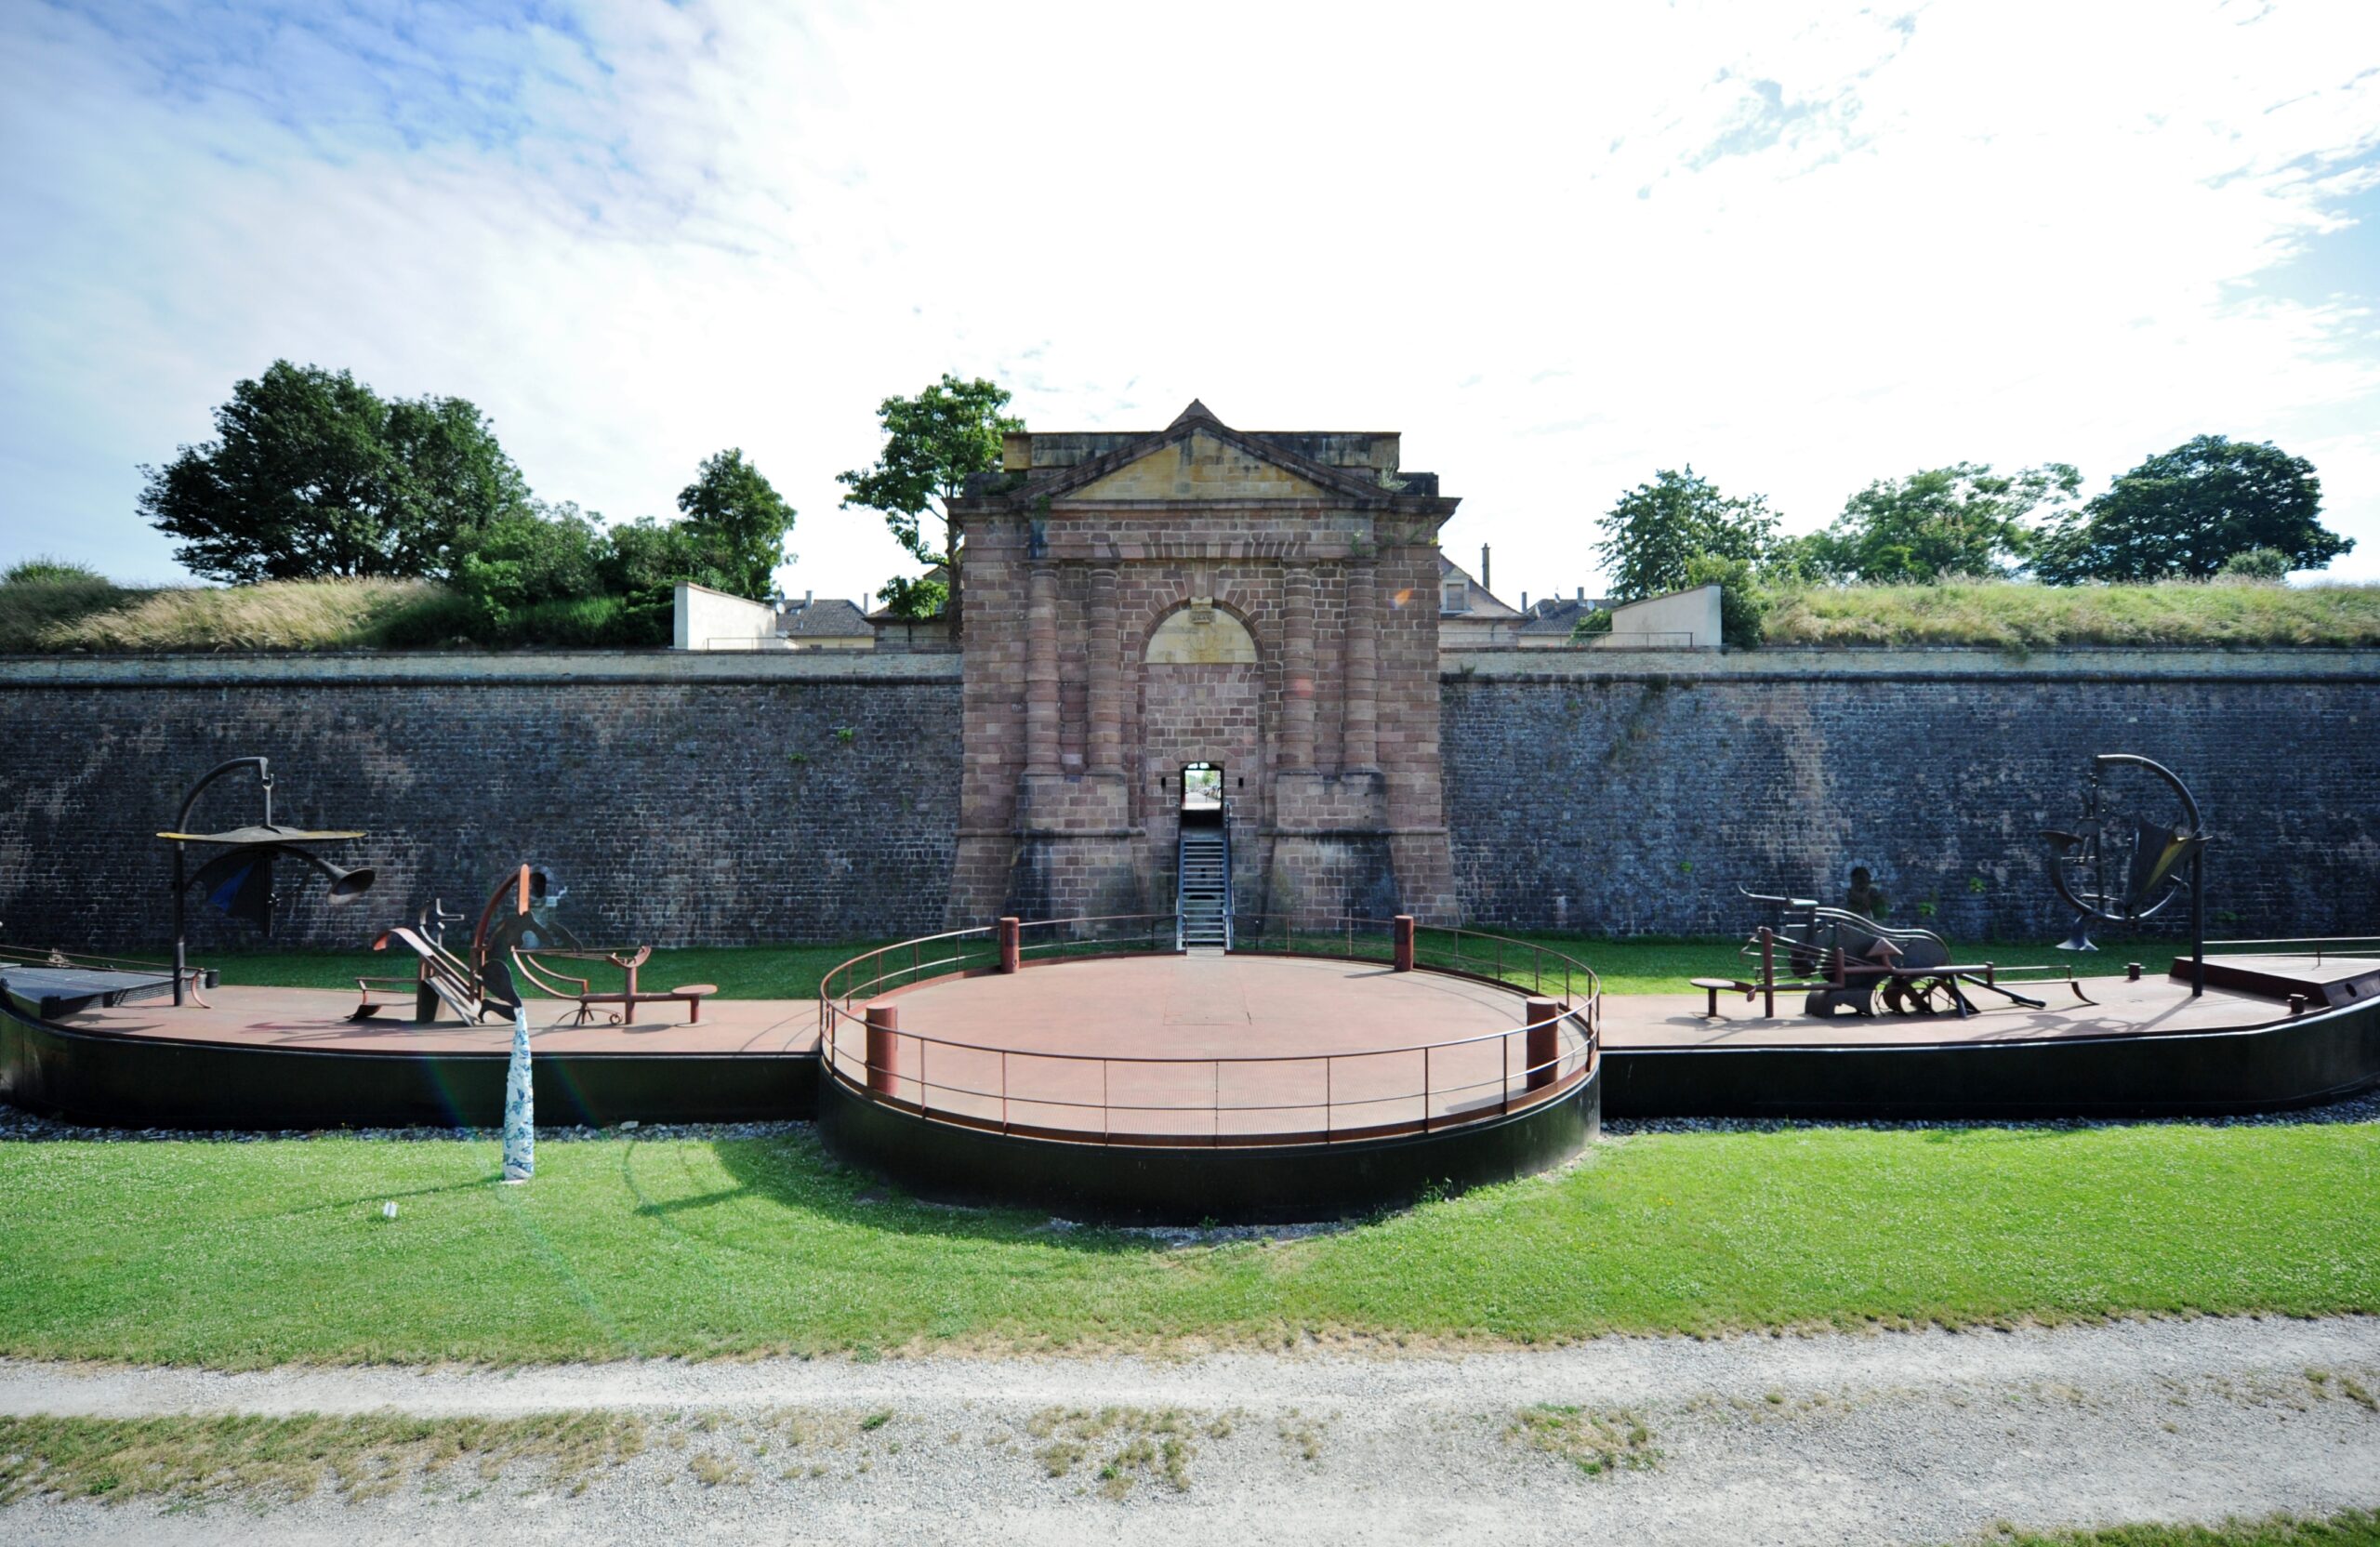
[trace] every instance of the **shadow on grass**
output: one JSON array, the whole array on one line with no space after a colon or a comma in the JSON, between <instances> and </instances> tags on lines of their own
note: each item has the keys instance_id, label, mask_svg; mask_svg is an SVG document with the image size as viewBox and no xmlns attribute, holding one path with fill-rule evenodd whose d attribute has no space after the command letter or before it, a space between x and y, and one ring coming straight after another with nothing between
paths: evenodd
<instances>
[{"instance_id":1,"label":"shadow on grass","mask_svg":"<svg viewBox=\"0 0 2380 1547\"><path fill-rule=\"evenodd\" d=\"M629 1144L621 1158L622 1181L637 1199L636 1213L715 1245L733 1245L680 1222L724 1205L750 1201L807 1216L823 1224L914 1237L991 1242L1026 1242L1098 1255L1153 1254L1170 1249L1166 1238L1091 1225L1053 1229L1047 1210L936 1204L918 1200L888 1180L840 1161L812 1133L783 1138L719 1140L709 1146L720 1164L741 1185L681 1199L653 1198L635 1172L637 1144Z\"/></svg>"}]
</instances>

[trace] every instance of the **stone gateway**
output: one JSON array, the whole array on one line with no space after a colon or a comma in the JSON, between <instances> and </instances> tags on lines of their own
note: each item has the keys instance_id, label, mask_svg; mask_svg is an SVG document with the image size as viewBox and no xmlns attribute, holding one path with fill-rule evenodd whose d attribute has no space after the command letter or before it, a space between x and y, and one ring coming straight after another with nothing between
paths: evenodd
<instances>
[{"instance_id":1,"label":"stone gateway","mask_svg":"<svg viewBox=\"0 0 2380 1547\"><path fill-rule=\"evenodd\" d=\"M1002 913L1035 919L1170 910L1185 767L1220 768L1236 906L1245 915L1457 918L1440 772L1437 533L1459 501L1439 495L1435 475L1401 470L1396 433L1237 431L1196 401L1166 430L1144 433L1011 433L999 473L978 475L950 509L964 554L958 598L963 643L965 771L948 922L965 926Z\"/></svg>"}]
</instances>

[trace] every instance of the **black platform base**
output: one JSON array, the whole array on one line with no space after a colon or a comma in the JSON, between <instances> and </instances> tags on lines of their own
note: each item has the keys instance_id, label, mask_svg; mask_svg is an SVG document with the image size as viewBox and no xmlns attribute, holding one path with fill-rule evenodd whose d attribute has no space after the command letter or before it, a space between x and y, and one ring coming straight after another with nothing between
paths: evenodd
<instances>
[{"instance_id":1,"label":"black platform base","mask_svg":"<svg viewBox=\"0 0 2380 1547\"><path fill-rule=\"evenodd\" d=\"M2244 1030L1894 1046L1867 1045L1613 1049L1605 1051L1606 1111L1614 1118L1699 1117L1856 1120L2023 1120L2223 1116L2305 1107L2335 1101L2380 1084L2380 998Z\"/></svg>"},{"instance_id":2,"label":"black platform base","mask_svg":"<svg viewBox=\"0 0 2380 1547\"><path fill-rule=\"evenodd\" d=\"M1246 1147L1125 1145L1025 1138L940 1121L868 1101L832 1078L822 1078L817 1109L822 1136L839 1155L886 1175L919 1197L941 1202L1032 1208L1072 1221L1120 1224L1274 1223L1347 1218L1406 1205L1435 1187L1449 1194L1541 1171L1577 1154L1600 1130L1602 1081L1596 1070L1559 1097L1521 1112L1427 1133L1337 1144Z\"/></svg>"},{"instance_id":3,"label":"black platform base","mask_svg":"<svg viewBox=\"0 0 2380 1547\"><path fill-rule=\"evenodd\" d=\"M494 1127L501 1124L508 1056L502 1053L384 1053L251 1047L83 1033L32 1019L0 1004L0 1098L29 1111L92 1126L197 1130L308 1130L402 1126ZM818 1065L814 1055L796 1054L538 1053L533 1061L534 1095L539 1125L755 1121L808 1118L815 1110Z\"/></svg>"}]
</instances>

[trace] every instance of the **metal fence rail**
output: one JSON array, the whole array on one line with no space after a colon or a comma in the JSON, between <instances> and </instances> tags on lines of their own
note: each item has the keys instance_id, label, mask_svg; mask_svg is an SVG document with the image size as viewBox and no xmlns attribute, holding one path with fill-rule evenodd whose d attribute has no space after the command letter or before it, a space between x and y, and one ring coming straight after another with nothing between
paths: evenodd
<instances>
[{"instance_id":1,"label":"metal fence rail","mask_svg":"<svg viewBox=\"0 0 2380 1547\"><path fill-rule=\"evenodd\" d=\"M1461 930L1416 926L1414 966L1491 980L1554 1000L1551 1015L1497 1031L1353 1051L1210 1056L1127 1055L1026 1051L867 1024L867 1001L932 977L999 968L997 929L959 930L877 948L833 968L821 984L820 1054L826 1074L863 1099L946 1122L1010 1133L1121 1145L1333 1144L1408 1132L1427 1133L1509 1113L1559 1097L1590 1074L1599 1052L1600 981L1582 962L1530 942ZM1277 916L1239 922L1234 952L1393 961L1395 920ZM1045 961L1171 951L1175 916L1157 914L1031 922L1020 926L1019 955Z\"/></svg>"}]
</instances>

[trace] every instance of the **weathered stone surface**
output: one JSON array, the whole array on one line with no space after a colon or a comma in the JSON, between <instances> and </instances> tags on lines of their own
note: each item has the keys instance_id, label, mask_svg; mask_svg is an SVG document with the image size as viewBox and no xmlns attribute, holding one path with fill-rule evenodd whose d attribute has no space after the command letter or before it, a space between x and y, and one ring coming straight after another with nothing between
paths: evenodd
<instances>
[{"instance_id":1,"label":"weathered stone surface","mask_svg":"<svg viewBox=\"0 0 2380 1547\"><path fill-rule=\"evenodd\" d=\"M1182 766L1220 763L1226 778L1236 906L1245 912L1412 912L1435 922L1454 917L1439 776L1435 531L1455 507L1428 479L1397 471L1395 436L1349 432L1258 436L1229 430L1196 403L1170 429L1150 434L1010 435L1004 479L985 481L951 509L965 536L966 779L948 920L955 926L1009 911L1034 918L1171 907ZM1122 782L1101 777L1113 760Z\"/></svg>"},{"instance_id":2,"label":"weathered stone surface","mask_svg":"<svg viewBox=\"0 0 2380 1547\"><path fill-rule=\"evenodd\" d=\"M2050 889L2039 828L2072 824L2092 754L2132 750L2169 764L2193 787L2215 838L2209 853L2210 934L2339 934L2380 928L2380 664L2311 658L2294 675L2279 652L2252 666L2216 653L2130 662L2128 679L2106 675L2088 651L2030 666L1978 650L1862 662L1858 653L1810 653L1796 664L1778 654L1729 656L1689 676L1626 671L1602 652L1575 678L1501 679L1458 670L1444 679L1447 810L1464 914L1488 925L1650 933L1730 932L1757 921L1735 888L1837 897L1853 865L1868 865L1895 904L1894 921L1933 927L1952 940L2057 939L2069 919Z\"/></svg>"},{"instance_id":3,"label":"weathered stone surface","mask_svg":"<svg viewBox=\"0 0 2380 1547\"><path fill-rule=\"evenodd\" d=\"M337 852L340 863L378 867L376 889L353 906L327 908L318 883L290 883L277 939L292 945L359 947L436 896L474 915L500 872L525 860L548 866L570 892L563 916L591 938L677 944L893 936L939 927L952 871L959 759L958 683L828 680L589 683L509 681L492 672L444 682L305 681L306 664L285 661L280 670L205 687L25 687L0 679L0 705L13 732L0 743L0 936L13 944L128 948L167 938L169 849L152 836L169 823L187 786L218 760L251 754L271 759L280 819L362 826L371 835ZM193 906L192 940L201 946L257 947L260 937ZM252 816L254 784L227 778L207 793L197 818Z\"/></svg>"},{"instance_id":4,"label":"weathered stone surface","mask_svg":"<svg viewBox=\"0 0 2380 1547\"><path fill-rule=\"evenodd\" d=\"M954 891L1104 912L1170 906L1172 828L1149 829L1155 781L1215 745L1235 780L1250 757L1245 696L1275 713L1264 664L1130 666L1160 617L1154 578L1124 610L1129 768L1025 781L1017 766L985 786L962 754L956 660L781 664L656 655L0 661L0 937L18 944L146 947L165 937L166 851L155 839L190 780L225 757L271 756L285 819L352 823L373 832L338 857L380 866L381 883L358 908L327 910L315 885L297 886L281 940L352 947L436 894L475 909L500 870L525 858L552 866L572 892L566 912L594 932L673 943L892 936L991 919L946 907ZM1422 731L1446 758L1442 804L1462 916L1489 926L1700 933L1749 925L1736 883L1832 894L1856 863L1871 866L1907 921L1932 921L1953 940L2055 939L2066 923L2047 887L2035 829L2070 818L2085 761L2095 750L2135 750L2171 762L2197 789L2217 838L2209 864L2216 933L2332 933L2380 928L2380 663L2372 652L2065 652L2017 661L1990 651L1761 653L1720 657L1530 654L1520 676L1486 658L1430 678L1441 710ZM1397 912L1403 877L1428 873L1432 826L1401 817L1386 747L1377 774L1344 766L1276 783L1276 813L1236 884L1342 897L1355 912ZM1233 595L1233 566L1214 564L1197 593L1187 563L1153 567L1184 595ZM254 934L194 910L200 947L256 945ZM966 788L998 795L1000 820L986 831L960 824ZM248 814L230 781L200 816ZM1329 709L1317 716L1317 747L1339 745ZM1418 733L1382 704L1382 734ZM1011 711L1022 721L1022 648Z\"/></svg>"}]
</instances>

